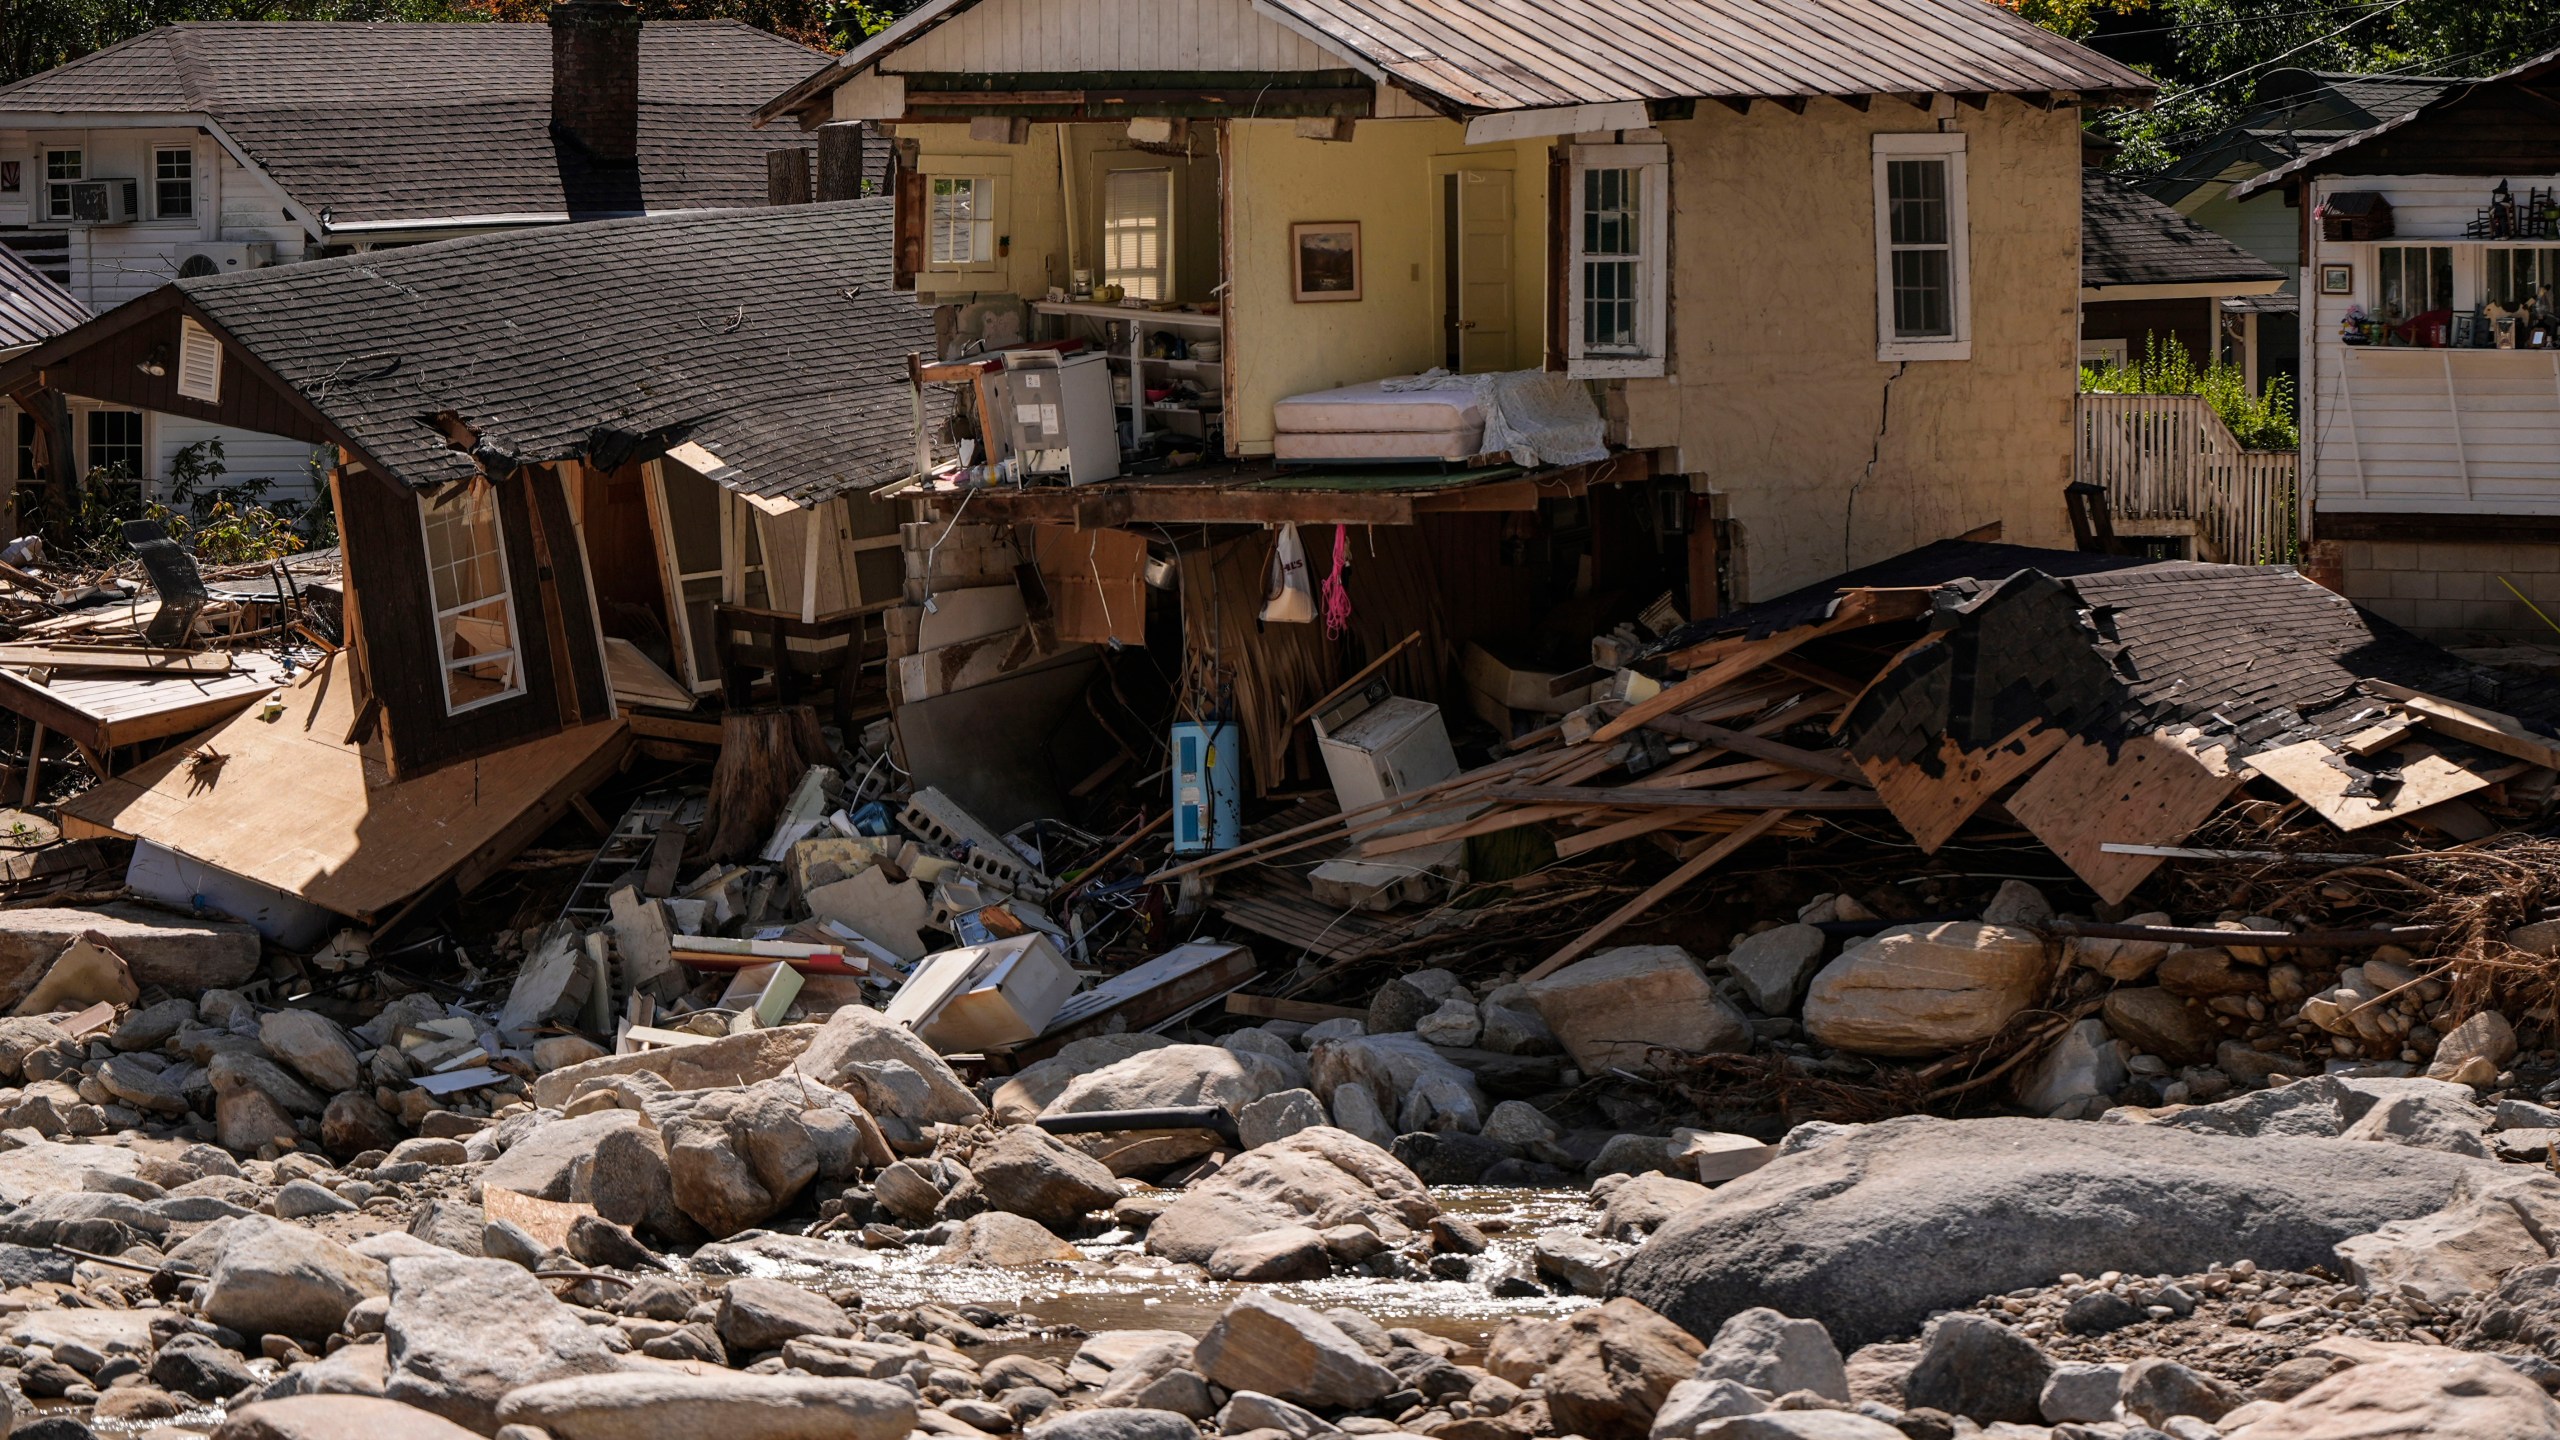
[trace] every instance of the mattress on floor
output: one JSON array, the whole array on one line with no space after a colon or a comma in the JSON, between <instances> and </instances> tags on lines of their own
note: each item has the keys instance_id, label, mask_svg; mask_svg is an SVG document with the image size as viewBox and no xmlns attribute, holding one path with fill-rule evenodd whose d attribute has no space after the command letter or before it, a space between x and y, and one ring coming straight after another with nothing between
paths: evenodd
<instances>
[{"instance_id":1,"label":"mattress on floor","mask_svg":"<svg viewBox=\"0 0 2560 1440\"><path fill-rule=\"evenodd\" d=\"M1345 433L1350 434L1451 432L1471 428L1480 434L1485 420L1477 395L1470 389L1391 391L1381 388L1381 381L1283 398L1274 405L1276 429L1283 434Z\"/></svg>"},{"instance_id":2,"label":"mattress on floor","mask_svg":"<svg viewBox=\"0 0 2560 1440\"><path fill-rule=\"evenodd\" d=\"M1432 431L1336 431L1292 432L1284 429L1275 436L1274 458L1281 460L1465 460L1477 455L1482 441L1482 424Z\"/></svg>"}]
</instances>

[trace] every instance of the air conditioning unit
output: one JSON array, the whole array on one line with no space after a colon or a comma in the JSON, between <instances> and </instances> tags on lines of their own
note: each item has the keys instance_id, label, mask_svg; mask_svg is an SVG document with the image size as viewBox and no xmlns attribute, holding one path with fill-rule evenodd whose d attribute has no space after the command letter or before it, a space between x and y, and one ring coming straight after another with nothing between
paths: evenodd
<instances>
[{"instance_id":1,"label":"air conditioning unit","mask_svg":"<svg viewBox=\"0 0 2560 1440\"><path fill-rule=\"evenodd\" d=\"M131 223L138 215L138 181L133 179L104 179L68 182L67 187L70 203L69 223L76 226L98 226Z\"/></svg>"},{"instance_id":2,"label":"air conditioning unit","mask_svg":"<svg viewBox=\"0 0 2560 1440\"><path fill-rule=\"evenodd\" d=\"M275 245L269 241L184 243L176 247L179 279L237 273L275 264Z\"/></svg>"}]
</instances>

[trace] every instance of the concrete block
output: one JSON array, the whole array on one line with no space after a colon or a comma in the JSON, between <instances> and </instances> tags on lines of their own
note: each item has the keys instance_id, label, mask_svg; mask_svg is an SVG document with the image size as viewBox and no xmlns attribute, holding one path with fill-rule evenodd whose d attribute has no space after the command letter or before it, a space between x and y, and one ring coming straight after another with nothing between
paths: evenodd
<instances>
[{"instance_id":1,"label":"concrete block","mask_svg":"<svg viewBox=\"0 0 2560 1440\"><path fill-rule=\"evenodd\" d=\"M2453 597L2440 597L2439 587L2442 576L2433 571L2393 571L2386 575L2386 593L2393 598L2416 600L2428 600Z\"/></svg>"},{"instance_id":2,"label":"concrete block","mask_svg":"<svg viewBox=\"0 0 2560 1440\"><path fill-rule=\"evenodd\" d=\"M251 926L223 919L182 917L145 906L112 904L92 909L40 908L0 911L0 978L0 989L23 994L53 961L86 933L93 932L126 961L137 984L192 995L209 988L226 988L244 983L256 973L261 953L261 937Z\"/></svg>"}]
</instances>

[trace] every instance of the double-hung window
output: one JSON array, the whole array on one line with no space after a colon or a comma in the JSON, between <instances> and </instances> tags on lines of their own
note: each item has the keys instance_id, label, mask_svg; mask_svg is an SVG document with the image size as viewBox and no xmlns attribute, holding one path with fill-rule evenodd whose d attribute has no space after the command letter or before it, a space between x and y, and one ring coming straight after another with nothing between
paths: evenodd
<instances>
[{"instance_id":1,"label":"double-hung window","mask_svg":"<svg viewBox=\"0 0 2560 1440\"><path fill-rule=\"evenodd\" d=\"M132 480L142 478L146 469L144 426L144 416L140 410L102 408L89 411L86 418L86 466L89 471L118 479Z\"/></svg>"},{"instance_id":2,"label":"double-hung window","mask_svg":"<svg viewBox=\"0 0 2560 1440\"><path fill-rule=\"evenodd\" d=\"M967 270L992 268L996 257L995 225L996 181L986 176L936 175L928 180L928 266L938 270Z\"/></svg>"},{"instance_id":3,"label":"double-hung window","mask_svg":"<svg viewBox=\"0 0 2560 1440\"><path fill-rule=\"evenodd\" d=\"M424 539L447 714L456 714L520 694L524 689L515 614L495 488L483 477L421 502Z\"/></svg>"},{"instance_id":4,"label":"double-hung window","mask_svg":"<svg viewBox=\"0 0 2560 1440\"><path fill-rule=\"evenodd\" d=\"M2380 320L2397 325L2429 312L2451 310L2454 304L2452 248L2444 246L2382 246L2377 249L2377 296Z\"/></svg>"},{"instance_id":5,"label":"double-hung window","mask_svg":"<svg viewBox=\"0 0 2560 1440\"><path fill-rule=\"evenodd\" d=\"M1965 137L1961 132L1875 135L1873 145L1879 360L1966 360L1970 357L1969 256L1965 174Z\"/></svg>"},{"instance_id":6,"label":"double-hung window","mask_svg":"<svg viewBox=\"0 0 2560 1440\"><path fill-rule=\"evenodd\" d=\"M2517 309L2526 300L2536 298L2545 287L2560 291L2560 247L2510 248L2499 247L2485 250L2486 268L2483 301Z\"/></svg>"},{"instance_id":7,"label":"double-hung window","mask_svg":"<svg viewBox=\"0 0 2560 1440\"><path fill-rule=\"evenodd\" d=\"M194 156L191 148L182 146L159 147L154 150L153 211L155 218L165 220L193 219L194 213Z\"/></svg>"},{"instance_id":8,"label":"double-hung window","mask_svg":"<svg viewBox=\"0 0 2560 1440\"><path fill-rule=\"evenodd\" d=\"M1171 243L1174 179L1170 168L1114 169L1106 173L1104 189L1103 282L1122 286L1130 298L1153 302L1172 298Z\"/></svg>"},{"instance_id":9,"label":"double-hung window","mask_svg":"<svg viewBox=\"0 0 2560 1440\"><path fill-rule=\"evenodd\" d=\"M46 187L46 218L53 220L68 220L72 218L71 184L85 178L84 153L77 148L48 148L43 153Z\"/></svg>"},{"instance_id":10,"label":"double-hung window","mask_svg":"<svg viewBox=\"0 0 2560 1440\"><path fill-rule=\"evenodd\" d=\"M1659 143L1572 146L1566 170L1567 238L1563 324L1568 375L1597 378L1664 375L1668 352L1669 220L1667 147Z\"/></svg>"}]
</instances>

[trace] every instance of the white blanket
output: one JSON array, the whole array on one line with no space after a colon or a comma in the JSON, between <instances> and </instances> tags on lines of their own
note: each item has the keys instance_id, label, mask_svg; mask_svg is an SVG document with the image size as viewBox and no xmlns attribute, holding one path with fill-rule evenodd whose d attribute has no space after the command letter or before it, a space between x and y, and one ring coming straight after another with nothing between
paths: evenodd
<instances>
[{"instance_id":1,"label":"white blanket","mask_svg":"<svg viewBox=\"0 0 2560 1440\"><path fill-rule=\"evenodd\" d=\"M1583 383L1543 369L1458 375L1436 368L1417 376L1381 381L1380 388L1387 391L1466 390L1475 393L1485 419L1482 453L1506 453L1514 463L1530 467L1584 464L1607 458L1603 421Z\"/></svg>"}]
</instances>

